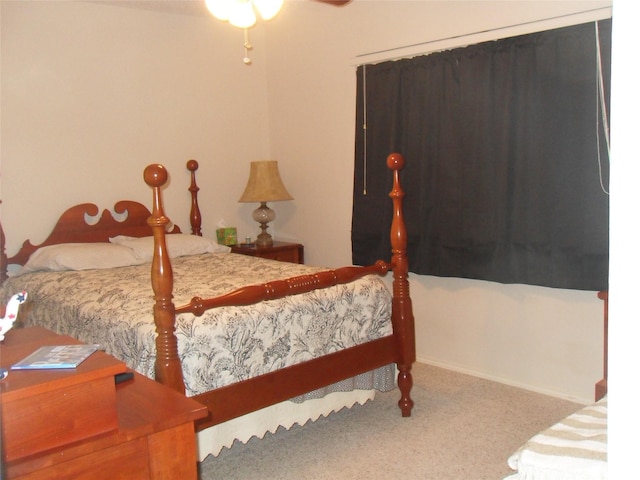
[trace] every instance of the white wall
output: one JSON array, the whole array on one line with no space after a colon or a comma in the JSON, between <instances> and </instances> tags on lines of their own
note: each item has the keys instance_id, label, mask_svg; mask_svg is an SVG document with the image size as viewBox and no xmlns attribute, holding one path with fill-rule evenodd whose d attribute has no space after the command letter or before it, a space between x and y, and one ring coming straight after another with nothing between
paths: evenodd
<instances>
[{"instance_id":1,"label":"white wall","mask_svg":"<svg viewBox=\"0 0 640 480\"><path fill-rule=\"evenodd\" d=\"M140 176L146 163L165 163L173 178L165 194L170 217L185 226L188 206L186 159L200 160L201 203L205 234L211 236L220 217L238 227L240 237L257 233L249 214L254 206L237 204L251 160L270 158L279 159L282 178L296 200L273 205L279 215L271 230L278 238L304 241L306 262L334 266L350 263L350 228L354 146L355 66L361 62L432 50L581 21L583 16L540 23L529 22L609 5L605 2L414 2L357 0L340 8L309 1L287 2L280 16L252 32L253 66L242 65L242 32L208 17L176 15L79 2L1 2L2 42L2 220L7 236L7 253L14 253L23 239L40 242L64 207L89 200L106 209L119 199L128 198L148 203L151 197ZM411 275L419 359L557 395L588 401L593 397L593 385L602 375L602 306L594 293ZM423 46L377 55L360 55L425 42ZM471 36L463 35L514 25L520 26ZM462 36L446 43L435 40Z\"/></svg>"},{"instance_id":2,"label":"white wall","mask_svg":"<svg viewBox=\"0 0 640 480\"><path fill-rule=\"evenodd\" d=\"M168 167L173 182L165 192L168 214L176 222L188 229L187 210L189 206L187 159L198 159L204 183L201 192L201 206L207 234L213 235L216 222L223 217L234 225L241 207L237 202L249 171L249 161L262 158L268 150L264 49L253 52L254 64L249 70L242 62L242 32L211 17L176 15L81 2L40 2L2 1L2 219L7 237L7 253L14 253L22 240L42 241L64 209L76 203L91 202L108 209L120 198L129 198L150 204L151 192L141 179L144 166L160 162ZM253 33L257 44L262 33L261 29Z\"/></svg>"}]
</instances>

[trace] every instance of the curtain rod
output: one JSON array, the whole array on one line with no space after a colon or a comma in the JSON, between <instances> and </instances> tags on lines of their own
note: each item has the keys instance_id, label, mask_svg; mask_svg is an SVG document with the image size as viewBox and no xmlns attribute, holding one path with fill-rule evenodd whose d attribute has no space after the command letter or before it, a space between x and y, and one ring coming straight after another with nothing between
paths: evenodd
<instances>
[{"instance_id":1,"label":"curtain rod","mask_svg":"<svg viewBox=\"0 0 640 480\"><path fill-rule=\"evenodd\" d=\"M402 50L425 46L436 43L460 39L477 35L505 30L534 24L582 15L598 12L607 12L607 18L611 16L611 7L602 7L593 9L536 20L509 25L500 27L463 34L407 45L356 55L355 59ZM385 60L391 60L395 58L388 58Z\"/></svg>"}]
</instances>

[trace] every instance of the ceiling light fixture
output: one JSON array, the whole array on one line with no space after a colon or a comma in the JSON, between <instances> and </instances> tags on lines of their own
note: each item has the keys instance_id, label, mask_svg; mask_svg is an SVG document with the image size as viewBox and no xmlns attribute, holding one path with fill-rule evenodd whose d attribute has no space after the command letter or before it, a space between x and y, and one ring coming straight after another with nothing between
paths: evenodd
<instances>
[{"instance_id":1,"label":"ceiling light fixture","mask_svg":"<svg viewBox=\"0 0 640 480\"><path fill-rule=\"evenodd\" d=\"M283 0L205 0L205 4L212 15L222 21L227 21L233 26L244 29L245 39L244 45L245 51L244 63L248 65L251 63L248 52L252 47L249 41L248 30L250 27L254 26L257 20L256 10L263 20L269 20L277 15L283 4Z\"/></svg>"}]
</instances>

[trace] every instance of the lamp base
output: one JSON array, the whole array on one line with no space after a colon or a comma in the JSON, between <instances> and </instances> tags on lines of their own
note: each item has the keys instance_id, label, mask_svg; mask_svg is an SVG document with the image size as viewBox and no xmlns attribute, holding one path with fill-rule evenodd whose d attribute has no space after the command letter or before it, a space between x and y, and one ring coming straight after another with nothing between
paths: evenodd
<instances>
[{"instance_id":1,"label":"lamp base","mask_svg":"<svg viewBox=\"0 0 640 480\"><path fill-rule=\"evenodd\" d=\"M259 234L254 244L258 247L269 247L273 245L273 240L270 234L267 233L263 231L263 233Z\"/></svg>"},{"instance_id":2,"label":"lamp base","mask_svg":"<svg viewBox=\"0 0 640 480\"><path fill-rule=\"evenodd\" d=\"M274 220L276 215L274 211L266 205L266 202L261 202L261 204L253 213L253 219L260 223L261 233L258 235L255 243L257 247L267 247L273 245L273 240L271 236L267 231L269 222Z\"/></svg>"}]
</instances>

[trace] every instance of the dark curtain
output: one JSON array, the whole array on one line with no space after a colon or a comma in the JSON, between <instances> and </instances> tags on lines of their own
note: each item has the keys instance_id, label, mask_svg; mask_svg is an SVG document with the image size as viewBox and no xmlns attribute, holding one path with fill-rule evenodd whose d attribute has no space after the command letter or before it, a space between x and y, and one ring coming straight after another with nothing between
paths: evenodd
<instances>
[{"instance_id":1,"label":"dark curtain","mask_svg":"<svg viewBox=\"0 0 640 480\"><path fill-rule=\"evenodd\" d=\"M352 240L353 263L363 265L390 256L389 240L391 175L386 166L386 157L393 152L404 154L407 163L400 176L405 192L405 214L408 228L410 269L413 273L586 290L607 289L608 266L608 158L603 117L598 95L598 69L595 22L484 43L419 57L358 67L355 164ZM605 102L609 96L611 20L598 22Z\"/></svg>"}]
</instances>

